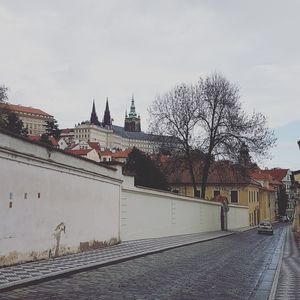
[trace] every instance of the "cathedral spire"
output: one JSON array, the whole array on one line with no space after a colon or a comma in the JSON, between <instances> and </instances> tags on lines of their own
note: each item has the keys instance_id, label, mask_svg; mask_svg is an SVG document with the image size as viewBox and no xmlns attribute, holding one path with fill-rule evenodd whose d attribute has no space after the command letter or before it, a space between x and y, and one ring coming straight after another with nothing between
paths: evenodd
<instances>
[{"instance_id":1,"label":"cathedral spire","mask_svg":"<svg viewBox=\"0 0 300 300\"><path fill-rule=\"evenodd\" d=\"M103 119L103 124L104 128L106 126L110 126L112 125L112 121L109 108L108 101L108 97L106 101L106 106Z\"/></svg>"},{"instance_id":2,"label":"cathedral spire","mask_svg":"<svg viewBox=\"0 0 300 300\"><path fill-rule=\"evenodd\" d=\"M95 100L93 100L92 112L91 113L90 122L92 125L96 125L100 126L100 121L99 123L98 117L96 111L95 104Z\"/></svg>"},{"instance_id":3,"label":"cathedral spire","mask_svg":"<svg viewBox=\"0 0 300 300\"><path fill-rule=\"evenodd\" d=\"M129 116L132 117L136 117L137 115L135 110L134 95L132 95L132 97L130 109Z\"/></svg>"},{"instance_id":4,"label":"cathedral spire","mask_svg":"<svg viewBox=\"0 0 300 300\"><path fill-rule=\"evenodd\" d=\"M125 118L125 125L124 127L125 131L134 132L141 132L141 127L140 116L138 116L135 110L134 96L132 95L130 110L130 111L127 116L127 111L126 109Z\"/></svg>"}]
</instances>

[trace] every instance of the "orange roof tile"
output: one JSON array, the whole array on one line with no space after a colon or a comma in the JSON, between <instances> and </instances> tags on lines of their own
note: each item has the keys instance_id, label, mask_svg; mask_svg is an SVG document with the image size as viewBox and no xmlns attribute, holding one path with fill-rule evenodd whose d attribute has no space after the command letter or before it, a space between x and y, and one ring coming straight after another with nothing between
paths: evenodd
<instances>
[{"instance_id":1,"label":"orange roof tile","mask_svg":"<svg viewBox=\"0 0 300 300\"><path fill-rule=\"evenodd\" d=\"M38 109L31 107L27 107L20 105L9 104L8 103L7 108L13 111L23 113L27 113L46 116L52 117L49 114L39 109Z\"/></svg>"},{"instance_id":2,"label":"orange roof tile","mask_svg":"<svg viewBox=\"0 0 300 300\"><path fill-rule=\"evenodd\" d=\"M38 136L28 135L27 138L32 141L39 142L41 141L41 136ZM49 140L53 146L58 146L58 142L52 135L51 137L50 135Z\"/></svg>"},{"instance_id":3,"label":"orange roof tile","mask_svg":"<svg viewBox=\"0 0 300 300\"><path fill-rule=\"evenodd\" d=\"M98 152L100 151L100 146L98 142L88 142L89 146L94 149Z\"/></svg>"},{"instance_id":4,"label":"orange roof tile","mask_svg":"<svg viewBox=\"0 0 300 300\"><path fill-rule=\"evenodd\" d=\"M102 156L110 156L114 158L127 158L130 153L131 153L132 149L130 148L127 149L119 151L113 152L109 150L101 151L100 154Z\"/></svg>"},{"instance_id":5,"label":"orange roof tile","mask_svg":"<svg viewBox=\"0 0 300 300\"><path fill-rule=\"evenodd\" d=\"M78 150L66 150L66 152L74 155L78 155L83 156L81 155L86 155L90 152L94 150L95 149L80 149Z\"/></svg>"},{"instance_id":6,"label":"orange roof tile","mask_svg":"<svg viewBox=\"0 0 300 300\"><path fill-rule=\"evenodd\" d=\"M228 161L215 161L211 166L207 181L207 185L250 185L261 186L258 182L249 177L238 165L233 164ZM180 164L174 170L172 167L170 171L166 170L167 181L171 184L191 184L192 180L188 166L183 163ZM193 163L194 173L195 179L197 184L201 184L202 179L203 163L201 160L194 160Z\"/></svg>"},{"instance_id":7,"label":"orange roof tile","mask_svg":"<svg viewBox=\"0 0 300 300\"><path fill-rule=\"evenodd\" d=\"M275 185L281 185L281 181L277 180L273 175L273 172L269 172L272 170L265 170L255 169L257 170L253 170L250 174L251 178L255 179L256 180L264 180L269 182L270 184ZM283 178L285 176L284 174Z\"/></svg>"},{"instance_id":8,"label":"orange roof tile","mask_svg":"<svg viewBox=\"0 0 300 300\"><path fill-rule=\"evenodd\" d=\"M286 175L287 175L288 169L273 168L273 169L268 170L271 175L277 180L281 182Z\"/></svg>"}]
</instances>

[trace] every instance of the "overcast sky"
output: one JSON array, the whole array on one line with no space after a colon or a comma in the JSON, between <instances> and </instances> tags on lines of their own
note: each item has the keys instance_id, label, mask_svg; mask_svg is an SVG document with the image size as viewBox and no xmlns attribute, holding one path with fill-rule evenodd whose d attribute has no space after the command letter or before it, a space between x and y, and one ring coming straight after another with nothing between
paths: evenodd
<instances>
[{"instance_id":1,"label":"overcast sky","mask_svg":"<svg viewBox=\"0 0 300 300\"><path fill-rule=\"evenodd\" d=\"M125 110L129 108L132 93L136 101L136 108L142 119L142 130L147 130L147 109L157 94L167 91L177 83L197 81L199 77L219 72L239 86L244 107L250 112L254 110L264 113L278 137L278 146L273 151L273 160L266 161L265 165L300 169L300 152L295 141L300 137L300 117L299 113L300 77L299 1L253 0L218 1L184 0L138 1L60 0L0 0L0 83L9 87L9 102L39 108L53 115L62 127L70 127L83 120L89 119L93 99L95 99L98 116L102 119L107 96L115 125L123 125Z\"/></svg>"}]
</instances>

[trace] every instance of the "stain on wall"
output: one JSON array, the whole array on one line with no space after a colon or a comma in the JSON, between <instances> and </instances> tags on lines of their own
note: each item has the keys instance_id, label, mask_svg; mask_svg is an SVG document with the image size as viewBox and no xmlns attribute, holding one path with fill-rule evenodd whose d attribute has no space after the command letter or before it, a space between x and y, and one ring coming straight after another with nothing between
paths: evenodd
<instances>
[{"instance_id":1,"label":"stain on wall","mask_svg":"<svg viewBox=\"0 0 300 300\"><path fill-rule=\"evenodd\" d=\"M65 234L66 227L64 223L62 222L56 226L55 230L53 235L56 240L56 243L54 255L55 257L59 256L60 243L61 239L61 234L63 233Z\"/></svg>"}]
</instances>

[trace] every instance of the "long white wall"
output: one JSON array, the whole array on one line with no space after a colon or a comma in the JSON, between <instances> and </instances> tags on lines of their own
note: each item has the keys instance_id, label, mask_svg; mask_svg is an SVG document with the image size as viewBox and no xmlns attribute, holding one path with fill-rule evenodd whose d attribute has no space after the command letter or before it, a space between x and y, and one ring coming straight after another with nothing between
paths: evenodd
<instances>
[{"instance_id":1,"label":"long white wall","mask_svg":"<svg viewBox=\"0 0 300 300\"><path fill-rule=\"evenodd\" d=\"M79 251L80 247L85 249L90 247L99 246L103 243L115 242L119 241L119 205L121 180L117 179L119 173L112 169L108 169L83 160L54 151L50 152L45 148L4 135L0 133L1 146L0 153L0 265L39 258L48 257L50 251L53 256L59 244L59 254ZM22 154L12 149L22 149Z\"/></svg>"},{"instance_id":2,"label":"long white wall","mask_svg":"<svg viewBox=\"0 0 300 300\"><path fill-rule=\"evenodd\" d=\"M248 207L246 206L241 206L229 204L229 210L227 214L227 216L228 224L227 222L228 230L233 230L235 229L249 226Z\"/></svg>"},{"instance_id":3,"label":"long white wall","mask_svg":"<svg viewBox=\"0 0 300 300\"><path fill-rule=\"evenodd\" d=\"M170 193L135 187L132 177L122 176L120 168L110 168L51 149L0 132L0 266L28 260L32 260L48 257L50 250L52 255L58 255L75 252L116 242L129 240L151 238L218 230L221 228L220 219L221 205L217 203L180 196ZM248 225L248 208L231 205L228 214L228 229L234 229Z\"/></svg>"},{"instance_id":4,"label":"long white wall","mask_svg":"<svg viewBox=\"0 0 300 300\"><path fill-rule=\"evenodd\" d=\"M153 238L173 235L188 234L207 231L220 230L220 204L201 200L192 200L191 198L179 196L169 193L148 189L133 187L133 179L125 176L122 190L121 205L121 240L131 240L147 238Z\"/></svg>"}]
</instances>

